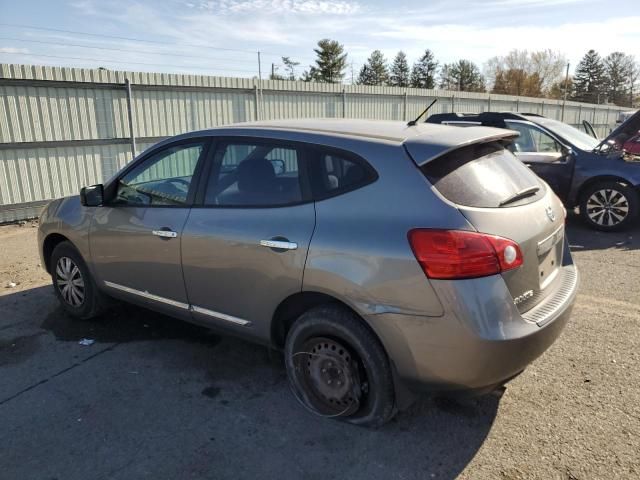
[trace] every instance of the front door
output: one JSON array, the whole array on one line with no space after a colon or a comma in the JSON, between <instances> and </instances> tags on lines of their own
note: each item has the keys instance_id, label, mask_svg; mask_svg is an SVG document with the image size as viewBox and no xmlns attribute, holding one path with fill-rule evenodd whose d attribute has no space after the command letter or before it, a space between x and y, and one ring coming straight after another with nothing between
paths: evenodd
<instances>
[{"instance_id":1,"label":"front door","mask_svg":"<svg viewBox=\"0 0 640 480\"><path fill-rule=\"evenodd\" d=\"M556 139L537 126L517 120L505 120L506 127L521 133L513 142L510 148L517 158L530 168L540 177L548 183L552 189L561 199L566 200L571 183L575 162L574 158L570 155Z\"/></svg>"},{"instance_id":2,"label":"front door","mask_svg":"<svg viewBox=\"0 0 640 480\"><path fill-rule=\"evenodd\" d=\"M123 173L108 189L113 197L103 206L96 208L90 233L90 246L97 280L105 286L111 294L175 315L189 316L188 302L182 274L180 251L181 236L195 193L195 185L191 183L200 157L204 156L208 140L191 140L161 147L153 151Z\"/></svg>"},{"instance_id":3,"label":"front door","mask_svg":"<svg viewBox=\"0 0 640 480\"><path fill-rule=\"evenodd\" d=\"M194 206L183 232L182 241L182 256L185 281L194 319L231 330L243 330L246 335L265 340L269 338L270 321L279 303L288 296L300 291L307 252L315 223L315 212L305 180L303 159L305 150L295 145L274 141L231 139L220 139L209 170L208 181L199 206Z\"/></svg>"}]
</instances>

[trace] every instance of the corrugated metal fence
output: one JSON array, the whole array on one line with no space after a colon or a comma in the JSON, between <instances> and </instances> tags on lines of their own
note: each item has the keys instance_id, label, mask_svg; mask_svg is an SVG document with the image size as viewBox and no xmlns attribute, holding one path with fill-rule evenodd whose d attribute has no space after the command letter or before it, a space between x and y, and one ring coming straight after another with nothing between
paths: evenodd
<instances>
[{"instance_id":1,"label":"corrugated metal fence","mask_svg":"<svg viewBox=\"0 0 640 480\"><path fill-rule=\"evenodd\" d=\"M555 118L561 118L562 102L555 100L435 90L324 84L284 81L258 81L254 79L199 76L0 64L0 223L35 216L45 200L77 193L81 186L103 182L132 158L131 133L137 138L136 153L165 137L189 131L250 120L313 117L339 117L396 120L408 120L418 115L433 98L440 99L431 112L478 112L490 110L538 113ZM576 125L587 119L604 136L614 124L621 108L567 102L563 121ZM131 83L131 98L127 93L126 79Z\"/></svg>"}]
</instances>

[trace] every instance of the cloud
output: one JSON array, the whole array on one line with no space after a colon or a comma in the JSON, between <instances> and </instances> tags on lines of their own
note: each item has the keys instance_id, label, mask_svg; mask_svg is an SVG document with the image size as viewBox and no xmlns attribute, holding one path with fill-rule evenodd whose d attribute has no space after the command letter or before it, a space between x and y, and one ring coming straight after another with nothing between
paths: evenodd
<instances>
[{"instance_id":1,"label":"cloud","mask_svg":"<svg viewBox=\"0 0 640 480\"><path fill-rule=\"evenodd\" d=\"M25 48L7 47L0 47L0 53L13 54L28 54L29 50Z\"/></svg>"},{"instance_id":2,"label":"cloud","mask_svg":"<svg viewBox=\"0 0 640 480\"><path fill-rule=\"evenodd\" d=\"M309 14L313 15L322 14L337 15L354 14L361 10L360 4L341 0L211 0L207 1L202 1L197 4L190 2L186 4L188 7L195 8L216 14L237 14L249 12L263 14L281 14L286 13Z\"/></svg>"}]
</instances>

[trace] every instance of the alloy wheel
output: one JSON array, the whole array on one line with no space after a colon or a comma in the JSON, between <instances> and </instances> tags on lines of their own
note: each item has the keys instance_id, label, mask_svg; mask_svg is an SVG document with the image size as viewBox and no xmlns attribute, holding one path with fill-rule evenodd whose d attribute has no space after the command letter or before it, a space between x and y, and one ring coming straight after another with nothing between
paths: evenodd
<instances>
[{"instance_id":1,"label":"alloy wheel","mask_svg":"<svg viewBox=\"0 0 640 480\"><path fill-rule=\"evenodd\" d=\"M587 215L592 222L598 225L606 227L613 227L623 222L629 213L629 202L625 195L620 191L613 189L602 189L593 192L587 201Z\"/></svg>"},{"instance_id":2,"label":"alloy wheel","mask_svg":"<svg viewBox=\"0 0 640 480\"><path fill-rule=\"evenodd\" d=\"M57 262L55 271L56 277L56 285L64 301L68 304L74 307L79 307L84 303L85 297L85 286L81 271L74 261L68 257L61 257Z\"/></svg>"}]
</instances>

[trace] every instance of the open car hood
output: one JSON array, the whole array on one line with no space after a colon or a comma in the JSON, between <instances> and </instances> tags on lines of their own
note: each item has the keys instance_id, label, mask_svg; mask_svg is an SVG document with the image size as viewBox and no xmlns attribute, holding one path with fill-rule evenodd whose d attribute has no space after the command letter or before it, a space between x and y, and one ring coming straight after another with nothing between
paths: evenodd
<instances>
[{"instance_id":1,"label":"open car hood","mask_svg":"<svg viewBox=\"0 0 640 480\"><path fill-rule=\"evenodd\" d=\"M614 129L608 136L604 138L598 146L593 150L598 151L613 150L617 151L621 150L624 143L632 137L638 134L640 130L640 109L635 114L631 116L625 121Z\"/></svg>"}]
</instances>

